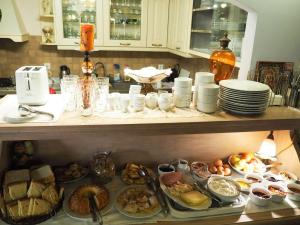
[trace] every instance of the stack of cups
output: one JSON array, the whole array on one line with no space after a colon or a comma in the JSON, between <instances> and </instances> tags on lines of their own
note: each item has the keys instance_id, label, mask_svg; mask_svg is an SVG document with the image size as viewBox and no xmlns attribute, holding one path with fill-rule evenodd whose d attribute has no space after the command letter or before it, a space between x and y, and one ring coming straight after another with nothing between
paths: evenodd
<instances>
[{"instance_id":1,"label":"stack of cups","mask_svg":"<svg viewBox=\"0 0 300 225\"><path fill-rule=\"evenodd\" d=\"M195 97L194 101L196 102L197 108L200 111L206 113L212 113L216 111L217 109L217 103L219 91L219 86L214 83L214 74L207 72L197 72L195 75Z\"/></svg>"},{"instance_id":2,"label":"stack of cups","mask_svg":"<svg viewBox=\"0 0 300 225\"><path fill-rule=\"evenodd\" d=\"M191 78L183 77L178 77L180 78L175 78L174 90L174 94L175 106L179 108L186 108L190 107L191 100L192 94L192 80Z\"/></svg>"}]
</instances>

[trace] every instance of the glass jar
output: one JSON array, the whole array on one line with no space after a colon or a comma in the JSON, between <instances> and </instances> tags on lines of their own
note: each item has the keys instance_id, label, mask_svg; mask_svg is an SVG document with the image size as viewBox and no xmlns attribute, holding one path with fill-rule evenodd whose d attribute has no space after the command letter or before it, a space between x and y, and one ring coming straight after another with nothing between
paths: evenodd
<instances>
[{"instance_id":1,"label":"glass jar","mask_svg":"<svg viewBox=\"0 0 300 225\"><path fill-rule=\"evenodd\" d=\"M236 59L234 54L228 47L230 40L227 36L229 34L225 33L223 38L220 39L220 44L221 48L220 49L213 52L210 57L210 72L214 74L215 74L215 81L217 84L222 80L229 79L232 75L234 68Z\"/></svg>"},{"instance_id":2,"label":"glass jar","mask_svg":"<svg viewBox=\"0 0 300 225\"><path fill-rule=\"evenodd\" d=\"M115 165L112 159L111 154L113 152L109 151L102 151L104 152L99 152L95 153L92 161L90 167L91 165L92 176L93 174L93 181L97 184L105 184L111 181L115 175Z\"/></svg>"},{"instance_id":3,"label":"glass jar","mask_svg":"<svg viewBox=\"0 0 300 225\"><path fill-rule=\"evenodd\" d=\"M82 116L88 116L92 115L95 107L95 92L96 88L95 82L91 76L83 76L78 82L78 104L80 112Z\"/></svg>"}]
</instances>

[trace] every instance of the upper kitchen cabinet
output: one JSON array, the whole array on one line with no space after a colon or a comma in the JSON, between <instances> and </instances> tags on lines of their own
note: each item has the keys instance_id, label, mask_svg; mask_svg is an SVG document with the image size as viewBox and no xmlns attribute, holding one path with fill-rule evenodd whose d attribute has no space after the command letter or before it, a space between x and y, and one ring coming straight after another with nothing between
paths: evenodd
<instances>
[{"instance_id":1,"label":"upper kitchen cabinet","mask_svg":"<svg viewBox=\"0 0 300 225\"><path fill-rule=\"evenodd\" d=\"M148 2L148 23L147 28L148 26L147 35L147 47L152 48L156 48L167 47L168 27L169 4L169 0L151 0L149 1Z\"/></svg>"},{"instance_id":2,"label":"upper kitchen cabinet","mask_svg":"<svg viewBox=\"0 0 300 225\"><path fill-rule=\"evenodd\" d=\"M147 31L147 12L148 0L103 0L104 26L104 46L113 47L124 47L122 48L131 47L146 47Z\"/></svg>"},{"instance_id":3,"label":"upper kitchen cabinet","mask_svg":"<svg viewBox=\"0 0 300 225\"><path fill-rule=\"evenodd\" d=\"M188 52L189 40L190 29L192 9L192 0L170 0L169 12L169 16L168 39L168 48L174 51L173 52L173 53L180 54L185 54Z\"/></svg>"},{"instance_id":4,"label":"upper kitchen cabinet","mask_svg":"<svg viewBox=\"0 0 300 225\"><path fill-rule=\"evenodd\" d=\"M67 46L71 46L73 50L75 45L79 50L80 27L80 23L90 23L95 25L95 46L103 45L103 31L102 8L103 7L102 2L104 1L88 0L83 1L81 0L55 0L55 15L56 35L58 48L63 45L65 49Z\"/></svg>"},{"instance_id":5,"label":"upper kitchen cabinet","mask_svg":"<svg viewBox=\"0 0 300 225\"><path fill-rule=\"evenodd\" d=\"M251 10L246 8L239 2L235 0L193 0L192 18L190 40L190 53L200 56L208 58L213 51L219 48L220 45L219 40L227 31L228 36L231 40L229 47L234 53L237 58L238 66L242 60L242 49L246 49L252 53L251 43L253 43L256 24L256 20L253 16L255 15ZM247 48L242 44L248 45Z\"/></svg>"}]
</instances>

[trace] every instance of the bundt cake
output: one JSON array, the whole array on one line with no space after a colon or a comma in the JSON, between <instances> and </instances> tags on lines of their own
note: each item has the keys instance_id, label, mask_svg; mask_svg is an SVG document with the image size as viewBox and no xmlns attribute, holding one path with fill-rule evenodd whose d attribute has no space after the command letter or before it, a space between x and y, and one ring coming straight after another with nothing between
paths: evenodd
<instances>
[{"instance_id":1,"label":"bundt cake","mask_svg":"<svg viewBox=\"0 0 300 225\"><path fill-rule=\"evenodd\" d=\"M106 188L100 186L94 185L84 185L79 187L72 193L72 194L69 200L69 208L74 212L81 215L86 215L90 214L89 199L89 195L94 195L96 200L96 204L97 204L99 210L103 209L108 204L109 200L109 193Z\"/></svg>"}]
</instances>

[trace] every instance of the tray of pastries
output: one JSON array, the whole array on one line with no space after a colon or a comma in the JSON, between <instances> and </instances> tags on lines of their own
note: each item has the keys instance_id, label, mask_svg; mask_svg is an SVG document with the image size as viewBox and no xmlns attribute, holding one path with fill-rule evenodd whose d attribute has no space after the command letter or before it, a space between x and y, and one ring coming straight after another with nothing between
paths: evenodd
<instances>
[{"instance_id":1,"label":"tray of pastries","mask_svg":"<svg viewBox=\"0 0 300 225\"><path fill-rule=\"evenodd\" d=\"M71 183L76 182L84 178L88 175L89 171L90 170L86 167L85 167L78 163L74 162L75 163L71 163L64 166L58 166L54 168L54 171L57 182L64 183Z\"/></svg>"},{"instance_id":2,"label":"tray of pastries","mask_svg":"<svg viewBox=\"0 0 300 225\"><path fill-rule=\"evenodd\" d=\"M156 215L161 211L161 207L154 192L150 190L144 185L130 185L130 186L123 188L117 195L115 204L115 208L122 214L128 217L133 218L148 218Z\"/></svg>"},{"instance_id":3,"label":"tray of pastries","mask_svg":"<svg viewBox=\"0 0 300 225\"><path fill-rule=\"evenodd\" d=\"M10 170L5 173L4 180L0 197L1 219L9 224L24 225L31 225L40 223L52 217L59 211L62 206L64 190L56 185L54 173L49 165L45 165L33 170L24 169L20 170Z\"/></svg>"},{"instance_id":4,"label":"tray of pastries","mask_svg":"<svg viewBox=\"0 0 300 225\"><path fill-rule=\"evenodd\" d=\"M66 214L72 218L79 220L86 220L91 218L89 197L92 195L94 198L98 209L101 215L105 215L110 211L112 207L113 201L111 201L111 195L106 187L94 184L84 184L80 185L74 189L68 194L64 203L63 208Z\"/></svg>"}]
</instances>

